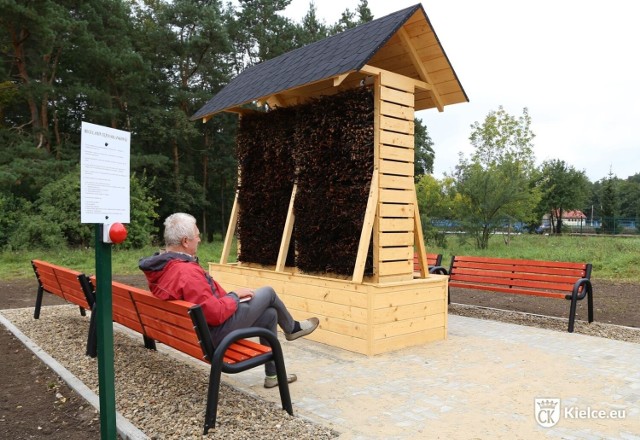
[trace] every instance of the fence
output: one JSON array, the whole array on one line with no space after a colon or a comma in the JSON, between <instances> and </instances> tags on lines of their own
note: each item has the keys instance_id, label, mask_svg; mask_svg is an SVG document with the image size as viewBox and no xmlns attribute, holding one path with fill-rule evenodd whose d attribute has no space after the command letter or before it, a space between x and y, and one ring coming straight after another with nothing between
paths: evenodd
<instances>
[{"instance_id":1,"label":"fence","mask_svg":"<svg viewBox=\"0 0 640 440\"><path fill-rule=\"evenodd\" d=\"M610 217L603 217L603 218L572 220L564 220L562 224L562 234L593 234L616 235L640 235L640 219L632 218ZM504 227L497 228L492 232L499 233L530 233L547 234L552 233L553 229L547 220L540 225L532 230L522 222L516 222L509 225L505 223ZM461 223L455 220L441 219L429 219L428 222L432 228L435 228L438 232L448 234L464 233Z\"/></svg>"}]
</instances>

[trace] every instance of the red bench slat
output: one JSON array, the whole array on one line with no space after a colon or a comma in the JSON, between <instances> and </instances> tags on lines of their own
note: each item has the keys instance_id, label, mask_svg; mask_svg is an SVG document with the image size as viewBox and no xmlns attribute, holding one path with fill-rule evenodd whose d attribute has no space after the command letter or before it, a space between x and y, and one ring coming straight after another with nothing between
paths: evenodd
<instances>
[{"instance_id":1,"label":"red bench slat","mask_svg":"<svg viewBox=\"0 0 640 440\"><path fill-rule=\"evenodd\" d=\"M563 294L558 293L538 291L528 291L524 289L514 289L495 286L479 285L460 283L450 283L450 286L455 287L472 289L479 290L493 291L498 292L529 295L555 298L564 299L566 294L562 293Z\"/></svg>"},{"instance_id":2,"label":"red bench slat","mask_svg":"<svg viewBox=\"0 0 640 440\"><path fill-rule=\"evenodd\" d=\"M428 253L426 255L427 261L427 265L430 266L434 266L438 264L438 254ZM414 257L413 261L414 267L414 272L419 272L421 268L419 258L417 253L414 253Z\"/></svg>"}]
</instances>

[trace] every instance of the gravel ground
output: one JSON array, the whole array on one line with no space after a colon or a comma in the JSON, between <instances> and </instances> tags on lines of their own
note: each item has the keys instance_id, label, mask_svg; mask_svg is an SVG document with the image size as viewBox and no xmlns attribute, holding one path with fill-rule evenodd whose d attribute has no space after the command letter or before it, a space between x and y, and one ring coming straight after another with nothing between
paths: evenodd
<instances>
[{"instance_id":1,"label":"gravel ground","mask_svg":"<svg viewBox=\"0 0 640 440\"><path fill-rule=\"evenodd\" d=\"M124 332L115 331L114 338L117 410L152 439L201 439L208 378L208 367L178 359L162 351L155 352L145 349L140 338L133 338ZM256 398L222 383L216 429L209 432L209 439L335 439L339 433L298 416L291 417L277 405ZM32 309L3 310L2 314L31 339L95 392L98 392L97 362L84 355L89 317L81 317L75 306L52 306L46 308L39 320L33 320ZM450 313L459 315L551 329L566 332L567 323L565 319L458 304L450 304ZM576 321L576 333L640 343L640 329L595 322L589 325L583 321Z\"/></svg>"},{"instance_id":2,"label":"gravel ground","mask_svg":"<svg viewBox=\"0 0 640 440\"><path fill-rule=\"evenodd\" d=\"M153 351L145 349L140 338L133 339L123 332L114 331L114 363L117 403L117 410L152 439L201 439L208 382L208 368L180 360L162 351ZM216 428L209 431L208 439L330 439L339 436L336 432L297 416L291 417L278 405L258 399L222 383L221 387ZM54 306L46 308L39 320L33 320L32 309L2 310L2 314L31 339L97 394L98 390L97 362L85 355L88 317L81 317L74 306Z\"/></svg>"}]
</instances>

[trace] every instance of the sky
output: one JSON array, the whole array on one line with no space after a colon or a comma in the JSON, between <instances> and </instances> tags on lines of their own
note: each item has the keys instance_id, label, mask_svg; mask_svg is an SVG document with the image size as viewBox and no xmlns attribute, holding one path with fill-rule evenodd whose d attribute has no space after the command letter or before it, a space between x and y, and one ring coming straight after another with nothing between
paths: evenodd
<instances>
[{"instance_id":1,"label":"sky","mask_svg":"<svg viewBox=\"0 0 640 440\"><path fill-rule=\"evenodd\" d=\"M422 5L470 101L445 107L442 113L434 109L417 112L416 116L424 122L434 143L435 159L434 176L440 178L453 170L459 159L459 152L468 155L473 151L468 139L474 122L482 123L489 113L502 105L510 115L519 117L526 106L532 121L534 151L539 165L544 160L560 159L582 172L593 182L607 177L610 172L622 179L640 172L640 60L638 56L640 41L640 2L629 0L594 1L590 0L423 0ZM327 24L334 24L346 8L355 11L359 0L315 0L317 16ZM418 0L369 0L368 5L376 19L418 3ZM294 0L282 14L299 23L309 8L310 0Z\"/></svg>"}]
</instances>

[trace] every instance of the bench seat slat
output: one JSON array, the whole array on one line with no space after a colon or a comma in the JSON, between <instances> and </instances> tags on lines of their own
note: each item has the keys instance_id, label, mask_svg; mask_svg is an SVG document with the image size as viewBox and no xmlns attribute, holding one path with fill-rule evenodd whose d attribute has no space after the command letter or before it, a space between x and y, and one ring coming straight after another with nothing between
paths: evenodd
<instances>
[{"instance_id":1,"label":"bench seat slat","mask_svg":"<svg viewBox=\"0 0 640 440\"><path fill-rule=\"evenodd\" d=\"M244 355L248 357L252 357L257 356L266 352L268 352L271 350L256 350L241 344L235 344L234 351L235 351Z\"/></svg>"},{"instance_id":2,"label":"bench seat slat","mask_svg":"<svg viewBox=\"0 0 640 440\"><path fill-rule=\"evenodd\" d=\"M522 294L545 297L564 299L566 294L566 293L549 292L532 290L508 288L492 285L479 285L471 283L466 283L450 282L449 286L454 287L472 289L498 292L518 294Z\"/></svg>"},{"instance_id":3,"label":"bench seat slat","mask_svg":"<svg viewBox=\"0 0 640 440\"><path fill-rule=\"evenodd\" d=\"M248 339L244 339L238 342L239 345L242 345L251 349L261 354L270 352L271 348L267 346L257 343Z\"/></svg>"}]
</instances>

